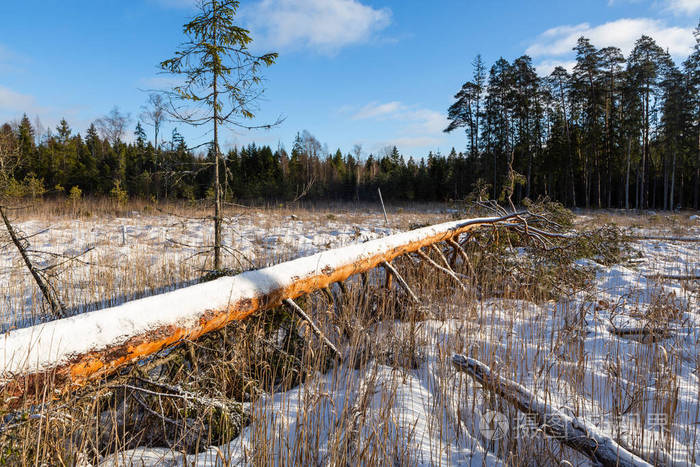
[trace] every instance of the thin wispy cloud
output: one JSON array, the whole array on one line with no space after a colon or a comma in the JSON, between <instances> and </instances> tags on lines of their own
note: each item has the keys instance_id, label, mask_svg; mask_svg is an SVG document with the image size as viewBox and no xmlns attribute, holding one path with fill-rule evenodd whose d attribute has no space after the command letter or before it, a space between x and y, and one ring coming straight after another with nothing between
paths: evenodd
<instances>
[{"instance_id":1,"label":"thin wispy cloud","mask_svg":"<svg viewBox=\"0 0 700 467\"><path fill-rule=\"evenodd\" d=\"M0 86L0 113L15 115L19 113L35 114L44 112L46 109L38 105L36 100L33 96L17 92L3 86Z\"/></svg>"},{"instance_id":2,"label":"thin wispy cloud","mask_svg":"<svg viewBox=\"0 0 700 467\"><path fill-rule=\"evenodd\" d=\"M164 74L162 75L138 79L138 87L147 90L171 90L173 87L181 85L185 82L184 78L177 76Z\"/></svg>"},{"instance_id":3,"label":"thin wispy cloud","mask_svg":"<svg viewBox=\"0 0 700 467\"><path fill-rule=\"evenodd\" d=\"M431 146L436 147L443 142L440 138L425 136L412 137L400 137L389 140L385 143L381 143L377 144L378 147L389 146L395 146L404 151L410 151L416 148L422 148Z\"/></svg>"},{"instance_id":4,"label":"thin wispy cloud","mask_svg":"<svg viewBox=\"0 0 700 467\"><path fill-rule=\"evenodd\" d=\"M31 61L28 57L23 56L0 44L0 71L7 73L15 73L24 71L24 67L28 65Z\"/></svg>"},{"instance_id":5,"label":"thin wispy cloud","mask_svg":"<svg viewBox=\"0 0 700 467\"><path fill-rule=\"evenodd\" d=\"M398 127L395 136L379 143L375 143L372 147L397 146L404 150L422 149L429 146L436 146L445 142L445 136L442 130L447 127L448 123L445 113L430 109L405 104L399 101L392 101L387 103L372 102L358 109L352 109L347 106L341 112L350 114L350 119L354 121L368 120L377 121L391 121Z\"/></svg>"},{"instance_id":6,"label":"thin wispy cloud","mask_svg":"<svg viewBox=\"0 0 700 467\"><path fill-rule=\"evenodd\" d=\"M162 7L176 9L191 9L197 6L199 0L150 0L150 1L159 5Z\"/></svg>"},{"instance_id":7,"label":"thin wispy cloud","mask_svg":"<svg viewBox=\"0 0 700 467\"><path fill-rule=\"evenodd\" d=\"M383 103L372 102L364 106L352 114L351 119L356 120L364 120L368 119L383 120L393 120L403 123L410 132L419 132L433 134L439 134L448 125L448 121L444 113L429 109L406 105L398 101Z\"/></svg>"},{"instance_id":8,"label":"thin wispy cloud","mask_svg":"<svg viewBox=\"0 0 700 467\"><path fill-rule=\"evenodd\" d=\"M377 33L387 27L391 22L391 11L387 8L377 9L364 4L357 0L263 0L241 10L243 18L252 31L257 46L276 50L295 49L308 49L325 54L334 54L344 47L367 42L375 38Z\"/></svg>"},{"instance_id":9,"label":"thin wispy cloud","mask_svg":"<svg viewBox=\"0 0 700 467\"><path fill-rule=\"evenodd\" d=\"M353 114L352 119L357 120L390 116L401 110L403 106L399 101L393 101L395 102L382 103L371 103L364 106L360 110Z\"/></svg>"},{"instance_id":10,"label":"thin wispy cloud","mask_svg":"<svg viewBox=\"0 0 700 467\"><path fill-rule=\"evenodd\" d=\"M673 14L678 16L689 15L700 13L700 0L660 0L658 1L651 2L651 7L656 10ZM608 0L608 6L614 6L622 4L639 4L644 2L646 0Z\"/></svg>"},{"instance_id":11,"label":"thin wispy cloud","mask_svg":"<svg viewBox=\"0 0 700 467\"><path fill-rule=\"evenodd\" d=\"M43 106L38 102L37 98L32 95L19 92L5 86L0 85L0 121L6 121L19 120L23 114L27 114L32 120L42 121L44 128L52 128L56 126L61 118L68 118L75 132L87 127L89 120L82 118L77 109L71 108L59 108Z\"/></svg>"},{"instance_id":12,"label":"thin wispy cloud","mask_svg":"<svg viewBox=\"0 0 700 467\"><path fill-rule=\"evenodd\" d=\"M645 0L608 0L608 6L614 6L620 4L628 3L633 4L638 4L643 2Z\"/></svg>"},{"instance_id":13,"label":"thin wispy cloud","mask_svg":"<svg viewBox=\"0 0 700 467\"><path fill-rule=\"evenodd\" d=\"M408 129L431 134L442 134L443 130L447 127L449 123L445 113L429 109L416 109L418 110L408 111L402 116L410 121L412 120L415 123Z\"/></svg>"}]
</instances>

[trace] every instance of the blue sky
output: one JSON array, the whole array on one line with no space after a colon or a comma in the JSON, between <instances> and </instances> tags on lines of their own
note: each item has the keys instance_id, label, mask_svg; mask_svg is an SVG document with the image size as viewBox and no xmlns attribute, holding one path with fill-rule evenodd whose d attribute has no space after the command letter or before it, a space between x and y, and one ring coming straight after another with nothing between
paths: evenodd
<instances>
[{"instance_id":1,"label":"blue sky","mask_svg":"<svg viewBox=\"0 0 700 467\"><path fill-rule=\"evenodd\" d=\"M557 64L571 66L571 48L579 35L587 35L597 47L616 45L628 52L640 34L650 34L680 62L688 54L694 42L692 32L700 17L700 0L472 1L468 0L242 0L240 22L252 31L256 52L279 51L279 62L266 71L265 96L258 104L257 122L266 123L284 115L285 122L270 131L226 131L223 137L224 146L258 143L291 147L295 132L307 129L332 151L339 147L347 153L355 143L363 146L365 155L395 143L404 154L422 158L429 150L447 152L453 146L460 150L466 145L463 133L443 134L446 110L462 83L471 77L471 61L480 52L488 66L501 56L511 60L527 52L544 75ZM133 127L150 88L165 87L172 81L158 73L157 63L171 56L182 39L181 27L193 13L194 0L23 0L3 4L4 25L0 33L0 121L17 120L23 112L41 121L44 127L53 127L64 116L75 130L83 133L90 122L117 106L133 118ZM192 146L208 138L203 129L168 123L164 130L167 136L175 125Z\"/></svg>"}]
</instances>

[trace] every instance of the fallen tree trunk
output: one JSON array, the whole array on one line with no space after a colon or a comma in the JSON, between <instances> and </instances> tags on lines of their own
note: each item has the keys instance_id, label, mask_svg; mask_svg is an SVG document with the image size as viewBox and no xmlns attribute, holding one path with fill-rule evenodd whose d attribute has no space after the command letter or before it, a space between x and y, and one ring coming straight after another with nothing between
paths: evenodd
<instances>
[{"instance_id":1,"label":"fallen tree trunk","mask_svg":"<svg viewBox=\"0 0 700 467\"><path fill-rule=\"evenodd\" d=\"M665 327L649 327L645 326L627 327L620 327L610 326L607 330L611 333L620 336L643 335L650 335L662 337L667 337L678 331L676 329Z\"/></svg>"},{"instance_id":2,"label":"fallen tree trunk","mask_svg":"<svg viewBox=\"0 0 700 467\"><path fill-rule=\"evenodd\" d=\"M700 275L685 275L655 274L644 276L649 279L662 279L682 281L689 281L700 280Z\"/></svg>"},{"instance_id":3,"label":"fallen tree trunk","mask_svg":"<svg viewBox=\"0 0 700 467\"><path fill-rule=\"evenodd\" d=\"M111 373L125 365L145 358L163 349L219 329L232 321L241 320L256 311L273 309L286 300L307 294L389 262L398 256L417 251L423 247L451 239L478 226L498 223L524 213L516 213L505 216L448 222L324 252L265 268L188 287L160 295L148 297L113 307L9 332L0 337L0 384L7 395L21 401L22 396L41 395L49 382L56 388L69 388Z\"/></svg>"},{"instance_id":4,"label":"fallen tree trunk","mask_svg":"<svg viewBox=\"0 0 700 467\"><path fill-rule=\"evenodd\" d=\"M607 467L621 467L652 466L646 461L625 449L608 436L602 433L594 426L582 419L571 416L550 406L542 399L521 385L492 373L488 366L474 359L460 355L454 355L452 359L453 366L459 370L468 374L476 381L505 399L519 410L525 413L534 415L540 428L548 435L552 436L562 443L582 453L595 462Z\"/></svg>"},{"instance_id":5,"label":"fallen tree trunk","mask_svg":"<svg viewBox=\"0 0 700 467\"><path fill-rule=\"evenodd\" d=\"M690 243L700 242L700 237L671 237L657 236L635 235L629 235L628 238L635 240L654 240L674 242L692 242Z\"/></svg>"},{"instance_id":6,"label":"fallen tree trunk","mask_svg":"<svg viewBox=\"0 0 700 467\"><path fill-rule=\"evenodd\" d=\"M635 340L644 343L650 343L662 341L670 338L682 331L682 329L678 329L667 327L666 328L657 326L656 327L650 326L624 327L609 326L608 331L612 334L624 338Z\"/></svg>"}]
</instances>

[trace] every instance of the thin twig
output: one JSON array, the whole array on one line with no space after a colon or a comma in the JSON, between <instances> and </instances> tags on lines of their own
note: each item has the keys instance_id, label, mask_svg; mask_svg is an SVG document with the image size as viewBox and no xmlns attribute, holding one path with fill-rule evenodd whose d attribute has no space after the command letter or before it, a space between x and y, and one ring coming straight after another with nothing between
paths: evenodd
<instances>
[{"instance_id":1,"label":"thin twig","mask_svg":"<svg viewBox=\"0 0 700 467\"><path fill-rule=\"evenodd\" d=\"M297 314L301 318L308 323L317 336L323 341L325 345L329 347L339 360L342 360L342 355L333 344L323 333L315 324L308 315L304 312L302 308L297 305L292 299L288 298L282 301Z\"/></svg>"},{"instance_id":2,"label":"thin twig","mask_svg":"<svg viewBox=\"0 0 700 467\"><path fill-rule=\"evenodd\" d=\"M454 280L457 284L465 293L469 294L470 290L457 276L455 272L441 266L434 261L425 253L421 250L419 248L416 252L418 255L436 269L446 274Z\"/></svg>"},{"instance_id":3,"label":"thin twig","mask_svg":"<svg viewBox=\"0 0 700 467\"><path fill-rule=\"evenodd\" d=\"M12 240L42 293L49 304L54 315L61 318L67 315L65 307L58 298L53 296L50 289L45 282L41 275L41 271L35 268L30 259L27 253L26 248L18 237L5 212L3 207L0 207L0 214Z\"/></svg>"},{"instance_id":4,"label":"thin twig","mask_svg":"<svg viewBox=\"0 0 700 467\"><path fill-rule=\"evenodd\" d=\"M387 261L385 261L380 264L395 277L401 286L413 300L414 302L419 304L420 301L407 283L397 270Z\"/></svg>"}]
</instances>

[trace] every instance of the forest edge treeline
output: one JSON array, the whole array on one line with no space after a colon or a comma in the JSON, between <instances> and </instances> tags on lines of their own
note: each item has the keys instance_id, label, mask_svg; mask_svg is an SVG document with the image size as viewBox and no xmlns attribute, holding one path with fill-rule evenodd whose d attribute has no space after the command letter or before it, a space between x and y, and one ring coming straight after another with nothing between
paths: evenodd
<instances>
[{"instance_id":1,"label":"forest edge treeline","mask_svg":"<svg viewBox=\"0 0 700 467\"><path fill-rule=\"evenodd\" d=\"M571 73L559 66L547 77L539 77L528 55L509 62L501 57L488 72L479 55L473 62L474 76L455 94L455 103L448 109L449 126L446 131L465 130L466 151L409 156L400 153L397 147L390 147L366 156L358 145L350 153L330 152L307 130L297 134L290 150L254 145L231 149L225 154L224 195L227 200L290 200L295 199L374 200L378 186L387 200L439 201L463 199L475 190L499 198L508 179L511 166L516 179L514 201L546 195L569 206L670 209L680 206L700 208L700 29L698 25L694 50L679 67L651 37L641 36L626 59L617 47L597 48L582 36L575 47L576 63ZM125 142L129 119L115 107L108 115L91 124L84 136L73 131L64 119L54 130L40 134L25 114L20 121L0 126L0 189L6 197L35 197L57 193L154 199L198 199L213 197L213 155L188 149L183 137L174 129L168 140L149 142L144 126L156 126L147 119L158 109L142 112L130 142Z\"/></svg>"}]
</instances>

